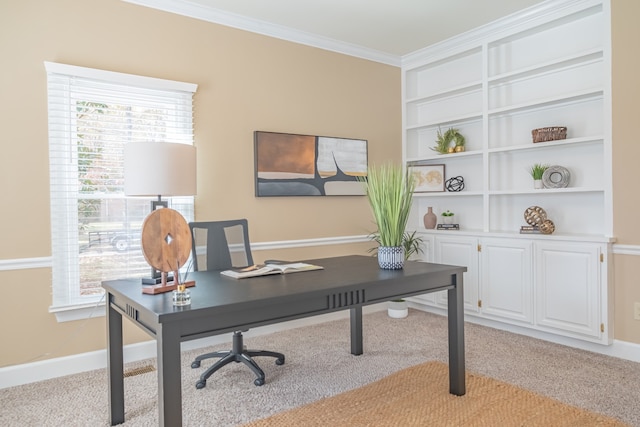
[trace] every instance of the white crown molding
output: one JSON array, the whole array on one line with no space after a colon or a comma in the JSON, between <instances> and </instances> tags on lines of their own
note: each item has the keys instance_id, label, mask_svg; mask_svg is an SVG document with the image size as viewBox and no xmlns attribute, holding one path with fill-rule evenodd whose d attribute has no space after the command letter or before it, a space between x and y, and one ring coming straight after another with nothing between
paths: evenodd
<instances>
[{"instance_id":1,"label":"white crown molding","mask_svg":"<svg viewBox=\"0 0 640 427\"><path fill-rule=\"evenodd\" d=\"M187 0L122 0L126 2L209 22L284 40L368 60L398 67L402 64L399 56L321 36L259 20L217 9L193 3Z\"/></svg>"},{"instance_id":2,"label":"white crown molding","mask_svg":"<svg viewBox=\"0 0 640 427\"><path fill-rule=\"evenodd\" d=\"M517 32L521 32L546 22L553 18L557 19L582 10L603 4L603 0L549 0L514 13L453 37L403 56L400 61L403 68L411 68L422 65L426 59L431 62L456 53L464 52L479 46L479 41L490 42L513 34Z\"/></svg>"}]
</instances>

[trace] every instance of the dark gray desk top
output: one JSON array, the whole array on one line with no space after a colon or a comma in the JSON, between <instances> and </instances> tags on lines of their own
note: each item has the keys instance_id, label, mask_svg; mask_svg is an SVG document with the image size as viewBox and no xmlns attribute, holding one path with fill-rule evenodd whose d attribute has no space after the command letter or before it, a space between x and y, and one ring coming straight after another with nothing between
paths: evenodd
<instances>
[{"instance_id":1,"label":"dark gray desk top","mask_svg":"<svg viewBox=\"0 0 640 427\"><path fill-rule=\"evenodd\" d=\"M403 296L415 295L439 289L452 288L452 274L461 274L467 268L447 265L416 262L407 262L403 270L384 270L379 268L376 257L354 255L341 257L305 260L305 262L323 266L323 270L241 279L235 279L224 276L215 271L190 273L187 279L196 281L196 286L189 288L192 300L190 307L173 307L171 292L157 295L142 294L139 279L109 281L103 282L103 286L111 295L111 303L119 307L125 313L129 312L127 305L145 314L135 313L151 331L155 331L154 324L175 321L184 321L214 314L218 316L240 311L251 325L251 310L264 310L268 306L270 311L279 314L280 321L295 318L315 310L319 313L348 308L344 305L366 305L385 301Z\"/></svg>"}]
</instances>

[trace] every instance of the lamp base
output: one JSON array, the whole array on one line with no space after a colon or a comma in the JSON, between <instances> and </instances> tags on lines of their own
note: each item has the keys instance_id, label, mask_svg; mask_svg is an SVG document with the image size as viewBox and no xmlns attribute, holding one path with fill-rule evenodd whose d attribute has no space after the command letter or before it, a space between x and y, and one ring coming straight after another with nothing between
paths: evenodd
<instances>
[{"instance_id":1,"label":"lamp base","mask_svg":"<svg viewBox=\"0 0 640 427\"><path fill-rule=\"evenodd\" d=\"M163 277L160 276L156 277L145 277L141 279L143 285L157 285L162 283L162 278ZM173 281L173 275L168 275L167 279L168 283Z\"/></svg>"},{"instance_id":2,"label":"lamp base","mask_svg":"<svg viewBox=\"0 0 640 427\"><path fill-rule=\"evenodd\" d=\"M142 286L142 294L148 294L153 295L173 291L177 289L178 285L176 282L167 282L165 285L161 284L149 286ZM195 286L195 281L188 281L181 284L188 288Z\"/></svg>"}]
</instances>

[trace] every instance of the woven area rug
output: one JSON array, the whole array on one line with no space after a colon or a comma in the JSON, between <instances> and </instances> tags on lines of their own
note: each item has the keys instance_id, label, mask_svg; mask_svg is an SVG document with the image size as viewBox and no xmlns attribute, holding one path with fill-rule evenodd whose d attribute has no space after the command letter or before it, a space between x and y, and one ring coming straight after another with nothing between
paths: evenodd
<instances>
[{"instance_id":1,"label":"woven area rug","mask_svg":"<svg viewBox=\"0 0 640 427\"><path fill-rule=\"evenodd\" d=\"M448 393L448 366L440 362L428 362L398 372L368 385L297 408L246 424L242 427L339 426L500 426L536 426L553 427L574 426L627 426L620 421L583 410L508 384L483 376L467 373L467 393L463 396L455 396Z\"/></svg>"}]
</instances>

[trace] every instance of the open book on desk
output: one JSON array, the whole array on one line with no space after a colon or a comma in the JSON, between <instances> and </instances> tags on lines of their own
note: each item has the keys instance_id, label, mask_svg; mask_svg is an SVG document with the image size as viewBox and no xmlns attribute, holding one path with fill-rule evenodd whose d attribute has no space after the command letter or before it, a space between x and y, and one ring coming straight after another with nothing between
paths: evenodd
<instances>
[{"instance_id":1,"label":"open book on desk","mask_svg":"<svg viewBox=\"0 0 640 427\"><path fill-rule=\"evenodd\" d=\"M235 269L222 271L220 274L238 279L254 277L277 274L285 274L317 270L323 269L323 267L316 265L299 262L295 263L277 264L266 264L263 266L253 266L241 269Z\"/></svg>"}]
</instances>

